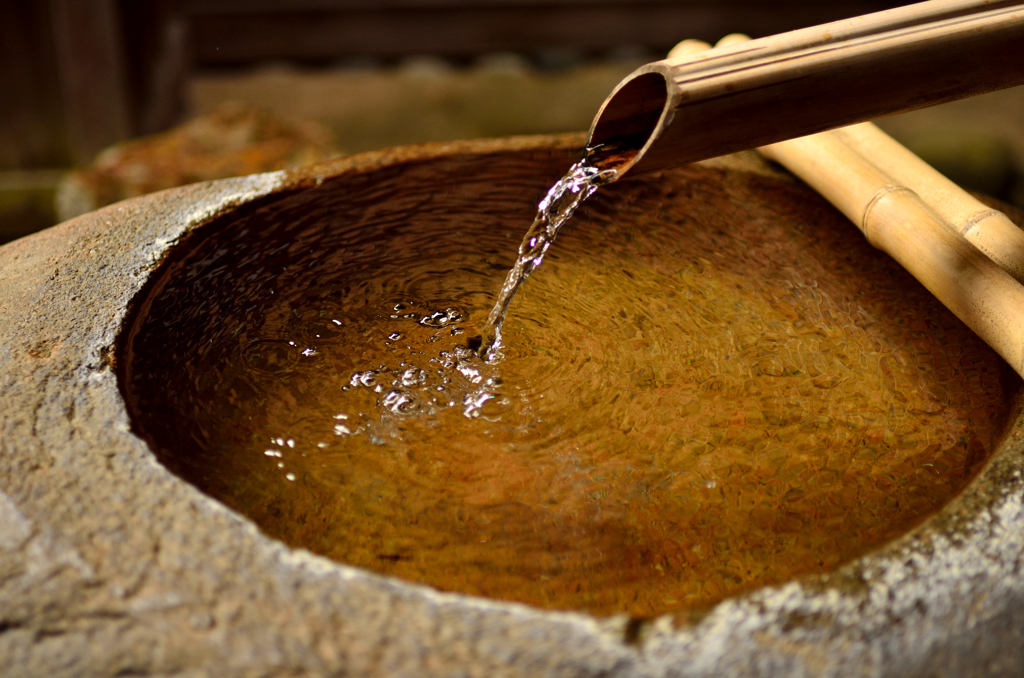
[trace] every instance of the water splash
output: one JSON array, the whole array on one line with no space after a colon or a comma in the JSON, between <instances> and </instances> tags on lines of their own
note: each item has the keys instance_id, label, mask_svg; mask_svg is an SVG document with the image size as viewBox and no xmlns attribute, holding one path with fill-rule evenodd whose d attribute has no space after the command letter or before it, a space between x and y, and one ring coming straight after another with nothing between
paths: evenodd
<instances>
[{"instance_id":1,"label":"water splash","mask_svg":"<svg viewBox=\"0 0 1024 678\"><path fill-rule=\"evenodd\" d=\"M539 266L561 227L572 215L578 207L602 185L613 182L619 175L615 169L603 169L594 163L594 149L587 149L585 157L572 166L565 176L553 185L539 205L536 216L519 247L517 260L507 276L499 292L494 306L487 318L481 331L481 343L477 352L487 361L494 361L500 358L500 350L502 346L502 328L511 302L519 288L534 269Z\"/></svg>"}]
</instances>

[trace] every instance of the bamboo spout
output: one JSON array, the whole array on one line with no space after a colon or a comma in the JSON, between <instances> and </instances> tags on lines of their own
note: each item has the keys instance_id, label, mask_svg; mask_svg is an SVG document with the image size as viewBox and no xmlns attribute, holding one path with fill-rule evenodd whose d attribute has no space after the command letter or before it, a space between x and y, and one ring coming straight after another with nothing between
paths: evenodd
<instances>
[{"instance_id":1,"label":"bamboo spout","mask_svg":"<svg viewBox=\"0 0 1024 678\"><path fill-rule=\"evenodd\" d=\"M592 125L588 141L595 163L625 173L657 170L901 112L963 98L1024 83L1024 0L934 0L743 43L698 54L687 54L643 66L621 82L603 104Z\"/></svg>"}]
</instances>

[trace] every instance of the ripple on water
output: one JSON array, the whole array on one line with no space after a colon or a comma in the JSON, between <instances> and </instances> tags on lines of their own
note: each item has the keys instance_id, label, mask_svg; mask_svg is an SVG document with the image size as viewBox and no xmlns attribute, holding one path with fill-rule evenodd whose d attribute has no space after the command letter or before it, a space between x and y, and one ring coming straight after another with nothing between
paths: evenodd
<instances>
[{"instance_id":1,"label":"ripple on water","mask_svg":"<svg viewBox=\"0 0 1024 678\"><path fill-rule=\"evenodd\" d=\"M257 339L249 342L242 347L242 359L246 368L253 372L269 376L283 376L292 372L300 360L302 350L293 340Z\"/></svg>"}]
</instances>

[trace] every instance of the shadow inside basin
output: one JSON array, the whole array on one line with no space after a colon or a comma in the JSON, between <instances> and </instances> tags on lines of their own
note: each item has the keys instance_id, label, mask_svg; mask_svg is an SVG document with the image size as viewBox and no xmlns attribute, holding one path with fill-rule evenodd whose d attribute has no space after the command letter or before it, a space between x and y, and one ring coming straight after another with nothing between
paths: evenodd
<instances>
[{"instance_id":1,"label":"shadow inside basin","mask_svg":"<svg viewBox=\"0 0 1024 678\"><path fill-rule=\"evenodd\" d=\"M175 249L136 301L119 348L120 378L134 426L169 470L255 521L266 534L349 564L450 590L553 608L640 615L705 606L739 591L833 568L914 527L963 488L998 442L1017 380L1002 361L895 263L869 246L852 225L800 184L719 162L609 186L580 210L511 308L504 361L487 366L459 349L487 313L539 198L574 158L572 152L532 152L445 157L357 173L214 221Z\"/></svg>"}]
</instances>

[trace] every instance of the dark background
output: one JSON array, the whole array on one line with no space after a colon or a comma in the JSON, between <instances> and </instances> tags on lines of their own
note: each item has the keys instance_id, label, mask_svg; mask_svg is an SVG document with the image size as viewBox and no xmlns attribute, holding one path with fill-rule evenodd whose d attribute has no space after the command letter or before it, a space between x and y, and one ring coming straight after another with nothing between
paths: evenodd
<instances>
[{"instance_id":1,"label":"dark background","mask_svg":"<svg viewBox=\"0 0 1024 678\"><path fill-rule=\"evenodd\" d=\"M459 65L487 53L517 53L544 67L562 54L592 59L623 48L657 58L681 38L694 37L714 41L728 32L745 32L756 37L906 4L865 0L778 0L774 1L712 0L423 0L133 0L46 0L31 2L0 0L0 89L4 103L0 123L0 170L55 167L87 163L97 151L118 140L162 130L180 121L185 113L183 84L190 73L251 67L262 62L289 62L308 69L331 66L348 59L371 58L383 64L413 55L436 55Z\"/></svg>"},{"instance_id":2,"label":"dark background","mask_svg":"<svg viewBox=\"0 0 1024 678\"><path fill-rule=\"evenodd\" d=\"M698 38L712 43L732 31L758 37L890 8L905 3L862 0L220 0L0 0L0 243L56 223L54 199L70 168L87 166L99 151L120 141L159 132L231 101L322 126L333 138L337 152L349 153L420 141L584 130L613 85L640 64L662 58L679 39ZM1024 87L881 120L881 127L959 184L1024 207Z\"/></svg>"}]
</instances>

